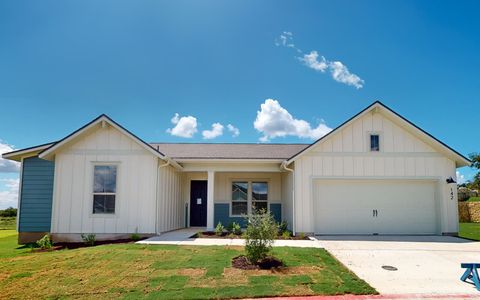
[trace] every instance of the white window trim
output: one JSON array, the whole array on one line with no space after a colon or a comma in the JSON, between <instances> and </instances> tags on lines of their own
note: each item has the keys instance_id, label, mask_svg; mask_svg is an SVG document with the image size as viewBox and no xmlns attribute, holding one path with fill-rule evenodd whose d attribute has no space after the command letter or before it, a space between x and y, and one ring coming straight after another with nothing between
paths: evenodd
<instances>
[{"instance_id":1,"label":"white window trim","mask_svg":"<svg viewBox=\"0 0 480 300\"><path fill-rule=\"evenodd\" d=\"M263 182L267 183L267 200L261 200L257 202L267 202L267 212L270 212L270 179L260 178L229 178L229 185L228 190L230 195L229 198L229 208L230 206L229 213L229 217L242 217L245 215L237 215L232 213L233 204L232 203L236 201L232 197L232 186L233 182L247 182L248 186L247 203L247 215L250 215L252 212L252 207L253 203L252 196L252 182Z\"/></svg>"},{"instance_id":2,"label":"white window trim","mask_svg":"<svg viewBox=\"0 0 480 300\"><path fill-rule=\"evenodd\" d=\"M384 145L383 138L383 132L381 131L368 131L366 137L366 152L373 153L382 153L384 148L383 145ZM378 135L379 137L379 151L372 151L371 148L371 135Z\"/></svg>"},{"instance_id":3,"label":"white window trim","mask_svg":"<svg viewBox=\"0 0 480 300\"><path fill-rule=\"evenodd\" d=\"M120 174L120 162L114 161L116 162L108 161L91 161L91 167L90 171L91 177L89 189L90 201L89 214L90 218L118 218L119 204L118 198L119 192L119 185L118 185ZM116 193L94 193L94 174L95 166L116 166ZM94 199L94 195L115 195L115 209L114 213L94 213L93 211Z\"/></svg>"}]
</instances>

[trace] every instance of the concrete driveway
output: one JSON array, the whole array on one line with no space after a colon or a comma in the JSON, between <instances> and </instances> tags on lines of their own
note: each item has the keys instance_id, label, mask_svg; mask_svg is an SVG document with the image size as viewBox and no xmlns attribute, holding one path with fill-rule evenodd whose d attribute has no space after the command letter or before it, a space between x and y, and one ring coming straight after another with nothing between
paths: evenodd
<instances>
[{"instance_id":1,"label":"concrete driveway","mask_svg":"<svg viewBox=\"0 0 480 300\"><path fill-rule=\"evenodd\" d=\"M421 294L442 295L476 294L480 299L480 293L471 285L458 280L464 271L460 268L460 262L480 262L480 243L453 237L437 236L316 236L323 246L345 265L376 289L382 294ZM381 266L393 266L399 270L393 271L385 270Z\"/></svg>"}]
</instances>

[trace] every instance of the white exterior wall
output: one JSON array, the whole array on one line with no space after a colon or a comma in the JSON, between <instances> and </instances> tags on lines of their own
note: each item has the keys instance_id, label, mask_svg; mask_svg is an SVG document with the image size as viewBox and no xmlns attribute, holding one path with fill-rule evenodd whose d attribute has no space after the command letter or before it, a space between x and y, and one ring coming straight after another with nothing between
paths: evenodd
<instances>
[{"instance_id":1,"label":"white exterior wall","mask_svg":"<svg viewBox=\"0 0 480 300\"><path fill-rule=\"evenodd\" d=\"M157 233L160 233L185 227L185 205L182 196L182 192L183 178L182 174L170 166L166 166L162 167L159 167L158 186L158 190L157 194L158 202L157 212L158 216L157 223Z\"/></svg>"},{"instance_id":2,"label":"white exterior wall","mask_svg":"<svg viewBox=\"0 0 480 300\"><path fill-rule=\"evenodd\" d=\"M129 137L110 126L106 124L105 128L98 127L59 151L55 157L55 171L52 222L52 233L96 233L100 234L125 233L155 233L156 211L156 198L157 158ZM113 163L117 165L117 186L115 214L111 215L93 214L93 172L95 163Z\"/></svg>"},{"instance_id":3,"label":"white exterior wall","mask_svg":"<svg viewBox=\"0 0 480 300\"><path fill-rule=\"evenodd\" d=\"M444 180L451 176L455 178L456 169L455 162L445 156L380 113L367 113L338 132L327 138L295 161L295 208L296 230L300 232L314 232L313 195L312 180L324 178L402 178L419 179L426 178L438 180L438 199L441 209L441 231L447 233L458 232L458 219L456 193L454 188L452 201L450 187ZM369 145L369 133L379 133L381 152L370 152Z\"/></svg>"}]
</instances>

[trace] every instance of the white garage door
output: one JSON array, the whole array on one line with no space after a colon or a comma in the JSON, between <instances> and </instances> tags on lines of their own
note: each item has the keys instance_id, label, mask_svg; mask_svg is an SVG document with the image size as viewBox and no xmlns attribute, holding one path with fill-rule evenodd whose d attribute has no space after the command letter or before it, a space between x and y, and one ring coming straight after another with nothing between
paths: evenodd
<instances>
[{"instance_id":1,"label":"white garage door","mask_svg":"<svg viewBox=\"0 0 480 300\"><path fill-rule=\"evenodd\" d=\"M315 234L437 234L437 208L435 204L435 182L423 180L314 180L314 204Z\"/></svg>"}]
</instances>

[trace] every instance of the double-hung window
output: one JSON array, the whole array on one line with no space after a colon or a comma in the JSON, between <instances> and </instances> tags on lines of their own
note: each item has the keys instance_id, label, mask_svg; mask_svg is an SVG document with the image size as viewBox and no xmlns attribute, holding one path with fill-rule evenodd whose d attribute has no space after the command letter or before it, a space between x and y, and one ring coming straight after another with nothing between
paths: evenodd
<instances>
[{"instance_id":1,"label":"double-hung window","mask_svg":"<svg viewBox=\"0 0 480 300\"><path fill-rule=\"evenodd\" d=\"M231 214L233 216L239 216L248 214L256 211L257 210L268 210L268 183L261 181L232 181L232 191Z\"/></svg>"},{"instance_id":2,"label":"double-hung window","mask_svg":"<svg viewBox=\"0 0 480 300\"><path fill-rule=\"evenodd\" d=\"M252 182L251 184L252 188L251 189L252 209L255 210L262 210L267 211L268 209L268 186L267 182Z\"/></svg>"},{"instance_id":3,"label":"double-hung window","mask_svg":"<svg viewBox=\"0 0 480 300\"><path fill-rule=\"evenodd\" d=\"M114 214L115 212L116 191L117 175L117 165L94 165L94 176L93 199L93 214Z\"/></svg>"},{"instance_id":4,"label":"double-hung window","mask_svg":"<svg viewBox=\"0 0 480 300\"><path fill-rule=\"evenodd\" d=\"M232 215L238 215L247 214L248 210L248 187L249 183L247 182L241 182L237 181L239 182L232 182Z\"/></svg>"}]
</instances>

